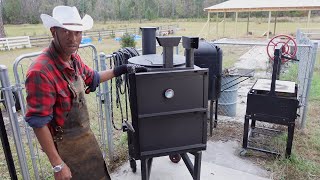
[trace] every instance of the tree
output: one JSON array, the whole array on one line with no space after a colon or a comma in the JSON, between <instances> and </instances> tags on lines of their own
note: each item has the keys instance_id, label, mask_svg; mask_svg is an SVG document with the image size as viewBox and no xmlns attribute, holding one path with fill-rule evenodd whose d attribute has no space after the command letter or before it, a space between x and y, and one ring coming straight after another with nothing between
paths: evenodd
<instances>
[{"instance_id":1,"label":"tree","mask_svg":"<svg viewBox=\"0 0 320 180\"><path fill-rule=\"evenodd\" d=\"M121 44L120 42L122 48L127 47L134 47L136 46L136 42L135 41L134 36L128 33L126 33L122 36L121 40Z\"/></svg>"},{"instance_id":2,"label":"tree","mask_svg":"<svg viewBox=\"0 0 320 180\"><path fill-rule=\"evenodd\" d=\"M3 5L4 5L3 14L5 19L7 23L12 24L19 24L23 22L23 20L21 14L22 13L21 2L20 0L6 0Z\"/></svg>"},{"instance_id":3,"label":"tree","mask_svg":"<svg viewBox=\"0 0 320 180\"><path fill-rule=\"evenodd\" d=\"M6 37L5 30L4 31L4 26L2 16L2 14L3 10L2 12L3 5L2 0L0 0L0 38Z\"/></svg>"}]
</instances>

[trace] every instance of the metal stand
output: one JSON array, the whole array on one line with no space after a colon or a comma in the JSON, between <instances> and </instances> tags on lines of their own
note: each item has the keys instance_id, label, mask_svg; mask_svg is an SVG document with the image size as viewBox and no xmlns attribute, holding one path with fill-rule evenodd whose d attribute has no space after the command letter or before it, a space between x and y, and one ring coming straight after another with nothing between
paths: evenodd
<instances>
[{"instance_id":1,"label":"metal stand","mask_svg":"<svg viewBox=\"0 0 320 180\"><path fill-rule=\"evenodd\" d=\"M12 180L16 180L18 179L16 173L15 165L14 164L14 160L13 160L11 151L10 146L7 135L4 123L1 108L0 110L0 134L2 145L4 152L7 163L8 168L10 176Z\"/></svg>"},{"instance_id":2,"label":"metal stand","mask_svg":"<svg viewBox=\"0 0 320 180\"><path fill-rule=\"evenodd\" d=\"M269 132L268 134L270 133L279 132L273 129L259 128L255 126L256 120L262 120L266 118L264 117L260 117L256 115L253 117L250 115L245 115L244 129L243 142L243 148L245 149L249 149L258 151L272 154L280 156L281 154L275 151L272 151L260 148L253 147L248 145L248 142L250 142L250 138L252 137L254 133L258 133L257 130L263 130ZM291 153L293 140L295 124L294 121L291 120L286 122L289 122L285 124L281 123L281 125L286 125L288 129L288 135L286 147L285 157L290 157ZM280 124L274 122L282 122L283 119L278 119L280 120L272 119L276 121L271 123ZM251 121L251 126L250 123L250 119ZM277 117L272 117L275 118ZM249 127L250 125L250 129Z\"/></svg>"},{"instance_id":3,"label":"metal stand","mask_svg":"<svg viewBox=\"0 0 320 180\"><path fill-rule=\"evenodd\" d=\"M188 152L193 155L194 155L194 163L192 163L187 153L181 153L180 155L182 158L191 175L193 179L194 180L200 180L201 164L202 152L200 151L196 152ZM141 172L142 180L149 180L150 178L151 169L153 160L153 158L142 158L141 161Z\"/></svg>"},{"instance_id":4,"label":"metal stand","mask_svg":"<svg viewBox=\"0 0 320 180\"><path fill-rule=\"evenodd\" d=\"M251 149L257 151L273 154L278 156L281 155L281 154L275 151L272 151L260 148L253 147L248 145L248 142L250 142L250 137L252 137L254 133L257 133L256 129L257 130L264 130L270 133L278 132L275 130L271 129L261 128L255 127L255 122L257 121L248 115L245 115L244 127L243 138L243 142L242 147L245 149ZM293 139L295 123L291 121L285 125L288 127L288 137L287 141L285 157L290 157L291 153ZM250 121L251 120L251 126L249 129Z\"/></svg>"}]
</instances>

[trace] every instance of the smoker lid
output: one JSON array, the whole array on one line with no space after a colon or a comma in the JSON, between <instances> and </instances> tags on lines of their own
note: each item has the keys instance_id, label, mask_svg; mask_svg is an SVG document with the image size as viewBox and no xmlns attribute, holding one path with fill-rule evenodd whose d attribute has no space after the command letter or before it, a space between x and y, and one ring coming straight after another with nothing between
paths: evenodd
<instances>
[{"instance_id":1,"label":"smoker lid","mask_svg":"<svg viewBox=\"0 0 320 180\"><path fill-rule=\"evenodd\" d=\"M129 59L128 58L129 63L134 64L150 67L163 67L163 56L159 54L147 54L149 55L136 56ZM179 55L174 55L173 58L173 65L176 66L184 65L185 63L185 56Z\"/></svg>"},{"instance_id":2,"label":"smoker lid","mask_svg":"<svg viewBox=\"0 0 320 180\"><path fill-rule=\"evenodd\" d=\"M206 57L212 57L212 56L214 57L218 55L218 50L219 48L215 45L212 43L211 43L204 41L199 41L199 45L198 49L195 49L194 52L194 56L197 57L203 56Z\"/></svg>"}]
</instances>

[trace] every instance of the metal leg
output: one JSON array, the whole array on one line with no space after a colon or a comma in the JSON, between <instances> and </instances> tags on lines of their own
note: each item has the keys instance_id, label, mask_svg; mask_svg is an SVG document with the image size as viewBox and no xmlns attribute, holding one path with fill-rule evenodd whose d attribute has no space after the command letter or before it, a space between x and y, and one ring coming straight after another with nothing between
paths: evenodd
<instances>
[{"instance_id":1,"label":"metal leg","mask_svg":"<svg viewBox=\"0 0 320 180\"><path fill-rule=\"evenodd\" d=\"M293 124L289 124L288 127L288 137L287 141L286 154L285 153L286 158L290 157L292 148L293 139L294 133L295 123L291 123Z\"/></svg>"},{"instance_id":2,"label":"metal leg","mask_svg":"<svg viewBox=\"0 0 320 180\"><path fill-rule=\"evenodd\" d=\"M195 155L194 170L193 179L196 180L200 180L201 164L202 153L200 150L198 153L197 151Z\"/></svg>"},{"instance_id":3,"label":"metal leg","mask_svg":"<svg viewBox=\"0 0 320 180\"><path fill-rule=\"evenodd\" d=\"M185 153L183 153L179 155L182 157L182 158L185 164L189 171L193 178L194 171L193 173L193 167L192 163L189 158L187 154Z\"/></svg>"},{"instance_id":4,"label":"metal leg","mask_svg":"<svg viewBox=\"0 0 320 180\"><path fill-rule=\"evenodd\" d=\"M252 118L251 121L250 130L249 128L249 132L248 135L249 133L248 137L251 138L249 137L254 137L255 135L254 128L255 130L256 124L256 119Z\"/></svg>"},{"instance_id":5,"label":"metal leg","mask_svg":"<svg viewBox=\"0 0 320 180\"><path fill-rule=\"evenodd\" d=\"M248 139L249 125L249 119L250 119L248 115L245 115L244 129L243 136L243 147L245 150L248 146Z\"/></svg>"},{"instance_id":6,"label":"metal leg","mask_svg":"<svg viewBox=\"0 0 320 180\"><path fill-rule=\"evenodd\" d=\"M148 179L150 179L151 170L153 159L154 158L149 158L147 163L148 169Z\"/></svg>"},{"instance_id":7,"label":"metal leg","mask_svg":"<svg viewBox=\"0 0 320 180\"><path fill-rule=\"evenodd\" d=\"M150 173L152 164L153 158L147 158L145 159L141 159L141 172L142 180L149 180L150 178Z\"/></svg>"},{"instance_id":8,"label":"metal leg","mask_svg":"<svg viewBox=\"0 0 320 180\"><path fill-rule=\"evenodd\" d=\"M210 100L210 136L212 136L213 130L213 100Z\"/></svg>"},{"instance_id":9,"label":"metal leg","mask_svg":"<svg viewBox=\"0 0 320 180\"><path fill-rule=\"evenodd\" d=\"M192 163L190 159L186 153L184 153L180 154L182 158L190 173L194 180L200 180L201 164L202 152L200 151L198 152L190 153L193 154L195 157L194 162L194 166Z\"/></svg>"},{"instance_id":10,"label":"metal leg","mask_svg":"<svg viewBox=\"0 0 320 180\"><path fill-rule=\"evenodd\" d=\"M256 126L256 120L253 118L251 122L251 127L253 130Z\"/></svg>"},{"instance_id":11,"label":"metal leg","mask_svg":"<svg viewBox=\"0 0 320 180\"><path fill-rule=\"evenodd\" d=\"M147 162L146 159L141 159L141 176L142 180L148 180L148 173L147 168L148 170L147 166Z\"/></svg>"},{"instance_id":12,"label":"metal leg","mask_svg":"<svg viewBox=\"0 0 320 180\"><path fill-rule=\"evenodd\" d=\"M217 126L217 122L218 118L217 120L218 116L218 98L215 102L215 115L214 128L218 127Z\"/></svg>"}]
</instances>

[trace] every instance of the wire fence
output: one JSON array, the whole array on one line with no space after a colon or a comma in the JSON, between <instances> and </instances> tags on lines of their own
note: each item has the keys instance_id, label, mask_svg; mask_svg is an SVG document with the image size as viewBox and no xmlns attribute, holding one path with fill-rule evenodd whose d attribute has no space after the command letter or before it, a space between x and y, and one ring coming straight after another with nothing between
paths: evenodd
<instances>
[{"instance_id":1,"label":"wire fence","mask_svg":"<svg viewBox=\"0 0 320 180\"><path fill-rule=\"evenodd\" d=\"M311 38L315 36L320 37L320 30L315 28L316 32L311 33L309 29L305 29L303 30L298 30L296 40L297 38L297 43L301 45L298 49L297 55L297 59L299 59L298 77L299 85L299 89L298 94L300 101L301 108L300 109L300 115L301 119L300 120L302 128L306 128L306 116L308 108L308 101L311 84L316 60L317 56L318 45L319 45L317 41L313 41Z\"/></svg>"}]
</instances>

